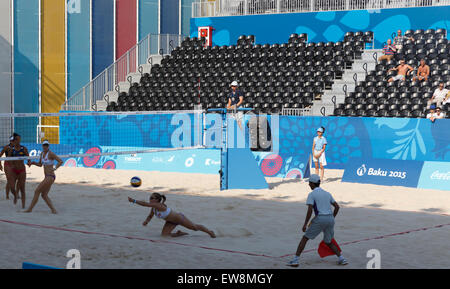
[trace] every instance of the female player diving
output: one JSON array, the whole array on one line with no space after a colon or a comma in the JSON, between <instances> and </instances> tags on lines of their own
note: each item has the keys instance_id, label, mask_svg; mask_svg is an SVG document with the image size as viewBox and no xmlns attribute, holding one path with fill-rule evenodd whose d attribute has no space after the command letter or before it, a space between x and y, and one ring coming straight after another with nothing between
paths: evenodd
<instances>
[{"instance_id":1,"label":"female player diving","mask_svg":"<svg viewBox=\"0 0 450 289\"><path fill-rule=\"evenodd\" d=\"M204 225L195 224L186 217L181 213L178 213L173 210L165 205L166 197L158 193L153 193L150 198L150 202L138 201L129 197L129 202L137 204L141 206L150 207L151 210L149 215L143 223L144 227L148 224L155 214L158 218L166 220L166 222L162 230L161 235L164 236L178 237L181 236L189 234L179 230L175 233L171 233L177 225L181 225L191 230L195 231L199 230L206 233L210 235L211 238L215 238L216 236L214 232L207 229Z\"/></svg>"}]
</instances>

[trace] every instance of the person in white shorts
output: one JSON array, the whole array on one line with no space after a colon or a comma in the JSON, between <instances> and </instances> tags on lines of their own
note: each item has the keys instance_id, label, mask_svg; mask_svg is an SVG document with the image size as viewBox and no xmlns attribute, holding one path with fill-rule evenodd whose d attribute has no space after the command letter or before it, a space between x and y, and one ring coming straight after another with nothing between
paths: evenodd
<instances>
[{"instance_id":1,"label":"person in white shorts","mask_svg":"<svg viewBox=\"0 0 450 289\"><path fill-rule=\"evenodd\" d=\"M323 241L338 257L338 265L345 265L349 263L347 261L342 255L336 246L331 242L334 237L334 232L335 218L338 213L340 207L339 206L330 193L320 188L320 177L314 173L309 179L309 185L312 190L308 195L306 203L308 206L308 210L302 230L305 233L299 244L294 258L287 264L288 266L297 267L299 266L299 258L306 245L307 241L313 239L323 232ZM307 225L312 215L314 209L315 216L308 227ZM335 207L333 212L331 206Z\"/></svg>"},{"instance_id":2,"label":"person in white shorts","mask_svg":"<svg viewBox=\"0 0 450 289\"><path fill-rule=\"evenodd\" d=\"M228 103L226 108L229 110L235 110L241 106L243 102L243 96L242 92L238 89L238 85L237 81L233 81L231 84L231 89L232 89L229 95L228 96ZM234 117L238 124L238 125L242 131L242 126L243 112L241 111L236 111L231 115Z\"/></svg>"},{"instance_id":3,"label":"person in white shorts","mask_svg":"<svg viewBox=\"0 0 450 289\"><path fill-rule=\"evenodd\" d=\"M405 81L407 75L409 75L413 70L414 72L414 68L407 64L405 64L405 60L401 60L398 62L400 62L398 66L394 68L392 68L387 71L388 73L391 71L397 71L397 75L393 77L392 77L387 81L390 82L396 81L398 80Z\"/></svg>"},{"instance_id":4,"label":"person in white shorts","mask_svg":"<svg viewBox=\"0 0 450 289\"><path fill-rule=\"evenodd\" d=\"M449 90L445 88L445 86L443 82L441 82L440 84L439 82L439 87L435 90L432 96L427 102L427 106L428 110L430 108L432 104L436 104L436 107L439 107L443 105L444 101L448 98Z\"/></svg>"},{"instance_id":5,"label":"person in white shorts","mask_svg":"<svg viewBox=\"0 0 450 289\"><path fill-rule=\"evenodd\" d=\"M315 166L315 171L318 176L319 174L319 163L320 165L320 173L321 179L323 182L324 174L324 168L327 164L325 155L325 151L327 143L326 139L323 135L325 131L325 127L321 127L317 129L317 136L314 138L313 142L312 151L313 159Z\"/></svg>"}]
</instances>

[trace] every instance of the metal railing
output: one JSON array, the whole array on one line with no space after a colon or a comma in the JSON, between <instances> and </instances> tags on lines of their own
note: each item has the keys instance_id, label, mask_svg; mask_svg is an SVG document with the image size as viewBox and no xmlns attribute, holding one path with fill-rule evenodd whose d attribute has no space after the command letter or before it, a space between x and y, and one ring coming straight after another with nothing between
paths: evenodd
<instances>
[{"instance_id":1,"label":"metal railing","mask_svg":"<svg viewBox=\"0 0 450 289\"><path fill-rule=\"evenodd\" d=\"M114 91L119 83L127 81L127 75L131 73L135 73L139 71L139 67L148 63L151 55L165 55L169 54L178 46L180 46L185 37L184 35L164 34L149 34L129 50L82 88L68 99L62 106L61 110L72 111L91 111L97 100L103 100L106 93L110 91Z\"/></svg>"},{"instance_id":2,"label":"metal railing","mask_svg":"<svg viewBox=\"0 0 450 289\"><path fill-rule=\"evenodd\" d=\"M203 1L199 2L193 2L192 5L192 17L209 17L216 16L220 15L220 10L215 11L217 10L215 9L220 9L218 5L216 5L216 1L212 2L211 1L205 2L206 1Z\"/></svg>"},{"instance_id":3,"label":"metal railing","mask_svg":"<svg viewBox=\"0 0 450 289\"><path fill-rule=\"evenodd\" d=\"M283 106L282 110L281 115L290 116L312 116L312 112L311 108L284 108Z\"/></svg>"},{"instance_id":4,"label":"metal railing","mask_svg":"<svg viewBox=\"0 0 450 289\"><path fill-rule=\"evenodd\" d=\"M279 13L306 12L335 11L338 10L368 10L388 8L397 8L414 7L450 5L450 0L218 0L212 1L202 0L192 3L192 17L232 16Z\"/></svg>"}]
</instances>

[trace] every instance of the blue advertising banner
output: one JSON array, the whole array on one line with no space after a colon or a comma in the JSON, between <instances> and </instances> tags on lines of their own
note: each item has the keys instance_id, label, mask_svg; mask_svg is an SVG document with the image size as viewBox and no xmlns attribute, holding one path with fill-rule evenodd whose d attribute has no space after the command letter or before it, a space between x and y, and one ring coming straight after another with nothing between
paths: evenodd
<instances>
[{"instance_id":1,"label":"blue advertising banner","mask_svg":"<svg viewBox=\"0 0 450 289\"><path fill-rule=\"evenodd\" d=\"M190 31L190 37L198 36L198 26L214 26L213 45L228 45L235 44L240 35L255 35L256 44L263 44L286 43L292 33L308 33L308 42L334 42L343 40L346 32L351 31L373 31L375 36L374 43L376 48L381 48L383 43L395 33L397 29L406 30L448 28L450 21L450 6L439 6L435 7L425 7L403 8L368 10L330 11L303 13L271 13L258 15L211 17L191 18Z\"/></svg>"},{"instance_id":2,"label":"blue advertising banner","mask_svg":"<svg viewBox=\"0 0 450 289\"><path fill-rule=\"evenodd\" d=\"M364 183L390 186L394 186L417 187L424 162L420 161L413 161L381 159L373 159L353 158L348 161L342 180L342 182Z\"/></svg>"},{"instance_id":3,"label":"blue advertising banner","mask_svg":"<svg viewBox=\"0 0 450 289\"><path fill-rule=\"evenodd\" d=\"M212 174L218 174L220 167L220 150L216 149L194 149L190 150L184 150L162 151L150 153L117 155L107 155L87 157L80 157L62 158L64 167L79 167L103 169L137 170L148 171L173 172ZM134 147L104 146L81 146L58 144L54 144L49 148L58 155L84 154L93 153L103 153L120 152L142 150L152 148ZM30 156L39 156L43 150L41 144L23 143L28 148Z\"/></svg>"},{"instance_id":4,"label":"blue advertising banner","mask_svg":"<svg viewBox=\"0 0 450 289\"><path fill-rule=\"evenodd\" d=\"M432 189L445 190L450 190L450 162L424 162L422 172L418 184L418 188Z\"/></svg>"}]
</instances>

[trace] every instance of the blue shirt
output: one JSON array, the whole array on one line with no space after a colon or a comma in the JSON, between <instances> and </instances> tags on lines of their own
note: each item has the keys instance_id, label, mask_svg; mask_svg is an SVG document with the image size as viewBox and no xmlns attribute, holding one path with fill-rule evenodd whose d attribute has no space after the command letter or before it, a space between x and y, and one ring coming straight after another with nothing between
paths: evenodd
<instances>
[{"instance_id":1,"label":"blue shirt","mask_svg":"<svg viewBox=\"0 0 450 289\"><path fill-rule=\"evenodd\" d=\"M239 103L239 99L242 95L243 98L243 95L241 91L237 89L236 92L231 91L229 95L228 94L228 99L231 99L231 105L235 105L235 104Z\"/></svg>"},{"instance_id":2,"label":"blue shirt","mask_svg":"<svg viewBox=\"0 0 450 289\"><path fill-rule=\"evenodd\" d=\"M331 194L328 192L319 187L317 187L308 195L306 203L308 205L312 205L314 210L315 215L332 215L333 213L332 209L331 204L335 203L335 201Z\"/></svg>"},{"instance_id":3,"label":"blue shirt","mask_svg":"<svg viewBox=\"0 0 450 289\"><path fill-rule=\"evenodd\" d=\"M323 149L323 145L326 145L327 143L326 138L322 136L320 139L317 135L314 139L315 146L314 147L315 150L321 150Z\"/></svg>"}]
</instances>

